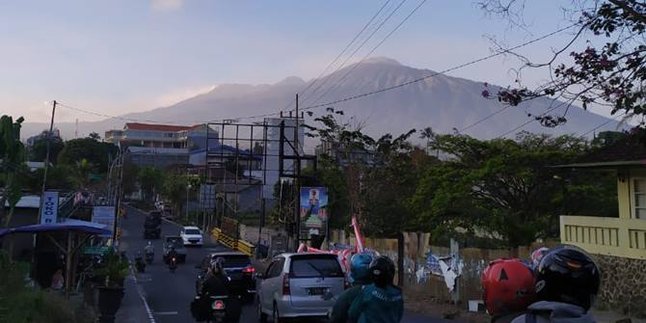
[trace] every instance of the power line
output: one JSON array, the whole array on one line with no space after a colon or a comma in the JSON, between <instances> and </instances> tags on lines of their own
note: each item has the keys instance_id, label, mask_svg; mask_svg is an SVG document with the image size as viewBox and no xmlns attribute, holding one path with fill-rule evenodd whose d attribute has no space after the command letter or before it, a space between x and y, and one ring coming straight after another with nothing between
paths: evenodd
<instances>
[{"instance_id":1,"label":"power line","mask_svg":"<svg viewBox=\"0 0 646 323\"><path fill-rule=\"evenodd\" d=\"M402 6L407 0L402 0L390 13L372 32L351 54L347 57L340 66L336 68L334 72L333 71L325 81L330 80L331 76L345 66L350 59L374 36L392 17ZM312 95L321 88L323 84L322 84L314 91L313 91ZM319 96L315 102L319 101L322 96ZM329 87L328 90L323 95L327 94L329 91Z\"/></svg>"},{"instance_id":2,"label":"power line","mask_svg":"<svg viewBox=\"0 0 646 323\"><path fill-rule=\"evenodd\" d=\"M537 120L536 118L529 118L527 121L516 127L496 137L496 139L502 138L503 137L511 133L516 132L516 131ZM561 103L563 104L558 104L542 113L539 118L545 116L549 113L557 109L562 107L565 103Z\"/></svg>"},{"instance_id":3,"label":"power line","mask_svg":"<svg viewBox=\"0 0 646 323\"><path fill-rule=\"evenodd\" d=\"M428 0L422 0L398 25L394 28L375 46L357 63L352 66L342 77L337 83L337 84L330 88L315 100L313 104L317 103L320 100L331 91L338 89L352 72L364 61L373 53L391 36Z\"/></svg>"},{"instance_id":4,"label":"power line","mask_svg":"<svg viewBox=\"0 0 646 323\"><path fill-rule=\"evenodd\" d=\"M302 89L297 93L303 94L309 89L316 84L327 71L331 67L340 59L371 24L374 20L392 0L387 0L362 28L352 39L345 47L323 70L312 82L303 89ZM290 102L285 109L289 109L294 104L294 100L290 100ZM312 92L315 93L319 89L321 85ZM323 80L323 84L328 80Z\"/></svg>"},{"instance_id":5,"label":"power line","mask_svg":"<svg viewBox=\"0 0 646 323\"><path fill-rule=\"evenodd\" d=\"M58 102L58 106L68 109L96 116L103 117L111 119L115 119L124 121L139 122L163 123L174 123L172 122L161 122L157 120L129 118L111 115L106 114L93 111L72 106L64 103Z\"/></svg>"},{"instance_id":6,"label":"power line","mask_svg":"<svg viewBox=\"0 0 646 323\"><path fill-rule=\"evenodd\" d=\"M425 76L416 79L391 86L368 92L355 95L348 97L305 107L300 110L309 110L317 108L324 107L357 99L385 92L403 87L412 84L423 81L429 78L444 74L469 66L500 56L508 52L527 46L545 39L569 29L579 24L579 22L565 27L561 28L539 37L507 49L503 51L499 51L495 53L443 70L439 72L435 72Z\"/></svg>"},{"instance_id":7,"label":"power line","mask_svg":"<svg viewBox=\"0 0 646 323\"><path fill-rule=\"evenodd\" d=\"M613 121L617 121L615 118L621 117L627 113L626 110L618 115L611 118L610 118L604 122L589 130L577 137L582 138L602 127Z\"/></svg>"},{"instance_id":8,"label":"power line","mask_svg":"<svg viewBox=\"0 0 646 323\"><path fill-rule=\"evenodd\" d=\"M462 129L457 131L459 132L457 133L461 133L485 121L507 110L508 107L509 109L509 106L506 106L494 112L475 122L468 125Z\"/></svg>"}]
</instances>

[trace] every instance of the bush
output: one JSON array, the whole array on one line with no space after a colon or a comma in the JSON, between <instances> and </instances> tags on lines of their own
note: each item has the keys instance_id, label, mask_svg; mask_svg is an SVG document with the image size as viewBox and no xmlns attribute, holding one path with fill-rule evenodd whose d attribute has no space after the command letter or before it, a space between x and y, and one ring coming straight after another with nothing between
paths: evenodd
<instances>
[{"instance_id":1,"label":"bush","mask_svg":"<svg viewBox=\"0 0 646 323\"><path fill-rule=\"evenodd\" d=\"M26 286L25 278L28 272L29 264L16 262L11 262L9 256L4 252L0 252L0 322L25 323L58 323L91 322L93 318L85 314L82 318L76 316L74 306L60 295L55 293L32 288Z\"/></svg>"}]
</instances>

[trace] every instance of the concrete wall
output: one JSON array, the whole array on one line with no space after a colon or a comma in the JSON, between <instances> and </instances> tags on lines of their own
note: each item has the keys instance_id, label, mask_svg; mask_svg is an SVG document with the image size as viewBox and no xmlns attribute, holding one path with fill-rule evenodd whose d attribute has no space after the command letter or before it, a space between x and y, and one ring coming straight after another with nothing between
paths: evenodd
<instances>
[{"instance_id":1,"label":"concrete wall","mask_svg":"<svg viewBox=\"0 0 646 323\"><path fill-rule=\"evenodd\" d=\"M602 282L597 302L597 307L605 309L609 309L627 315L639 317L646 317L646 260L640 259L633 259L601 255L594 255L602 274Z\"/></svg>"}]
</instances>

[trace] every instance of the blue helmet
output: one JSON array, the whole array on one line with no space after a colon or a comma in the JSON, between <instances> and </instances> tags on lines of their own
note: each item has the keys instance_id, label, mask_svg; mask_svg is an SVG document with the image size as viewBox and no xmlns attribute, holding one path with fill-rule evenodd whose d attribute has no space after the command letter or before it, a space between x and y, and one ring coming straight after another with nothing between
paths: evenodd
<instances>
[{"instance_id":1,"label":"blue helmet","mask_svg":"<svg viewBox=\"0 0 646 323\"><path fill-rule=\"evenodd\" d=\"M355 254L351 257L350 264L350 268L351 272L350 276L352 283L359 283L361 284L370 282L369 264L373 261L374 257L372 253L363 252Z\"/></svg>"}]
</instances>

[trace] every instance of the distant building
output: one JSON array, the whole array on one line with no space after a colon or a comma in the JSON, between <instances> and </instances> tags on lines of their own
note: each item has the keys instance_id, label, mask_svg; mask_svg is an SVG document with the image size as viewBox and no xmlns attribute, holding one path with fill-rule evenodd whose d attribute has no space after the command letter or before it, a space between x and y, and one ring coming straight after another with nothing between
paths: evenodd
<instances>
[{"instance_id":1,"label":"distant building","mask_svg":"<svg viewBox=\"0 0 646 323\"><path fill-rule=\"evenodd\" d=\"M161 124L126 123L122 130L110 130L105 133L105 141L119 146L123 149L127 151L129 159L136 165L141 166L149 166L161 168L165 168L175 165L187 165L189 162L189 150L199 148L206 144L206 125L186 126L167 125ZM217 133L212 130L216 139Z\"/></svg>"},{"instance_id":2,"label":"distant building","mask_svg":"<svg viewBox=\"0 0 646 323\"><path fill-rule=\"evenodd\" d=\"M27 146L31 147L32 146L38 141L42 139L46 139L48 137L49 131L47 130L43 130L40 134L33 136L30 137L26 140ZM49 138L56 140L62 140L60 136L60 132L59 129L54 129L51 133L51 137Z\"/></svg>"},{"instance_id":3,"label":"distant building","mask_svg":"<svg viewBox=\"0 0 646 323\"><path fill-rule=\"evenodd\" d=\"M324 156L331 158L336 164L342 167L346 167L353 163L368 165L372 165L376 164L377 160L375 152L365 149L357 147L346 148L343 144L336 142L323 141L317 146L315 151L316 155L319 160Z\"/></svg>"}]
</instances>

